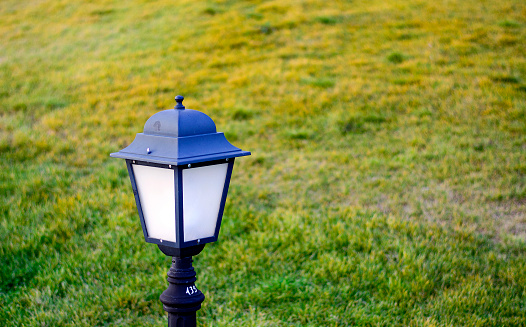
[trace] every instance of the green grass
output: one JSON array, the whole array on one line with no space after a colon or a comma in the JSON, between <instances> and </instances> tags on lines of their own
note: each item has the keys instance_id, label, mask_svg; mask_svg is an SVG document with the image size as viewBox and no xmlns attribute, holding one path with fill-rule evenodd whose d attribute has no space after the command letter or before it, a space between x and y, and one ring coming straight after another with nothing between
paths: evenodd
<instances>
[{"instance_id":1,"label":"green grass","mask_svg":"<svg viewBox=\"0 0 526 327\"><path fill-rule=\"evenodd\" d=\"M195 258L199 286L207 298L198 314L200 326L525 326L526 320L526 183L526 5L523 1L355 1L349 2L291 1L98 1L90 2L5 0L0 9L0 326L166 326L166 317L158 298L167 285L165 278L170 262L155 246L144 242L124 162L109 158L109 154L129 144L154 112L173 107L175 94L185 95L185 106L206 112L231 142L254 155L237 160L219 239Z\"/></svg>"}]
</instances>

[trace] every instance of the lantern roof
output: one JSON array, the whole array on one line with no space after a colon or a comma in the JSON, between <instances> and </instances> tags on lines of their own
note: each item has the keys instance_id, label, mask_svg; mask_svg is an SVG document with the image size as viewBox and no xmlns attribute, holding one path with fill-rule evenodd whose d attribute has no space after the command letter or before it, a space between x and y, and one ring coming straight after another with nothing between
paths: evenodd
<instances>
[{"instance_id":1,"label":"lantern roof","mask_svg":"<svg viewBox=\"0 0 526 327\"><path fill-rule=\"evenodd\" d=\"M215 124L211 118L202 112L186 108L182 103L184 97L178 95L175 99L177 104L174 108L159 112L150 117L145 124L143 133L138 133L131 144L118 152L109 154L111 157L162 164L181 165L250 155L250 152L243 151L227 141L223 133L217 132Z\"/></svg>"}]
</instances>

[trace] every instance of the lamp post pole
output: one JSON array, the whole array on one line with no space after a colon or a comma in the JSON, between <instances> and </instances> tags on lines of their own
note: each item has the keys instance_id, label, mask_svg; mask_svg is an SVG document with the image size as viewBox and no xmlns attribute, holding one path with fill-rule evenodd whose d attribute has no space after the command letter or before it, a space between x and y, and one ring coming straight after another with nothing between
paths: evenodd
<instances>
[{"instance_id":1,"label":"lamp post pole","mask_svg":"<svg viewBox=\"0 0 526 327\"><path fill-rule=\"evenodd\" d=\"M167 274L168 288L160 295L160 300L163 304L163 308L168 314L168 327L196 327L196 312L201 308L201 304L205 298L204 294L195 286L196 277L196 273L192 265L192 257L200 253L203 249L205 245L199 245L181 249L177 249L158 244L159 249L166 255L172 257L172 264Z\"/></svg>"},{"instance_id":2,"label":"lamp post pole","mask_svg":"<svg viewBox=\"0 0 526 327\"><path fill-rule=\"evenodd\" d=\"M168 314L168 327L196 327L196 312L201 308L201 304L205 298L204 294L195 287L196 274L192 264L192 257L180 257L174 256L172 259L172 265L167 274L168 278L169 286L160 296L160 300L163 304L163 308Z\"/></svg>"}]
</instances>

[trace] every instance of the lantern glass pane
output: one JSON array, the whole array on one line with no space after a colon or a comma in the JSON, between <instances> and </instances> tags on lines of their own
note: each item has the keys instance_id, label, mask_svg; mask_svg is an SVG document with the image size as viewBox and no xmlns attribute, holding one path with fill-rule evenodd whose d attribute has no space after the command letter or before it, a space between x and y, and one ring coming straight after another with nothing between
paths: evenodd
<instances>
[{"instance_id":1,"label":"lantern glass pane","mask_svg":"<svg viewBox=\"0 0 526 327\"><path fill-rule=\"evenodd\" d=\"M137 186L141 206L148 237L175 242L176 241L175 224L175 199L174 176L174 170L148 166L138 165L132 165Z\"/></svg>"},{"instance_id":2,"label":"lantern glass pane","mask_svg":"<svg viewBox=\"0 0 526 327\"><path fill-rule=\"evenodd\" d=\"M221 201L225 184L228 164L220 164L187 169L183 170L183 201L184 233L184 241L190 241L214 236L220 208Z\"/></svg>"}]
</instances>

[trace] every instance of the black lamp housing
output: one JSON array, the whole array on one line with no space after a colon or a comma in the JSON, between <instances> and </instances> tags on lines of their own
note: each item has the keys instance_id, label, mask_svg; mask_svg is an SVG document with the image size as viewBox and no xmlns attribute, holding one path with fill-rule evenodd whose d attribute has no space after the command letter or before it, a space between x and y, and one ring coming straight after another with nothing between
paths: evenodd
<instances>
[{"instance_id":1,"label":"black lamp housing","mask_svg":"<svg viewBox=\"0 0 526 327\"><path fill-rule=\"evenodd\" d=\"M244 151L234 146L227 141L223 133L217 133L215 124L211 118L205 114L196 110L186 109L182 104L183 96L176 96L177 105L172 109L162 111L155 114L147 120L143 133L138 133L134 141L127 147L115 153L111 153L110 157L126 159L127 166L144 235L146 242L158 244L163 252L176 253L181 249L200 246L217 240L235 158L250 155L250 152ZM214 234L212 236L185 241L184 228L185 220L183 207L184 193L183 177L185 170L217 165L226 164L226 175L222 191ZM135 165L159 168L173 171L173 181L175 201L175 209L173 215L175 222L175 242L154 237L149 234L145 218L136 176L134 169ZM170 252L169 247L177 252Z\"/></svg>"}]
</instances>

